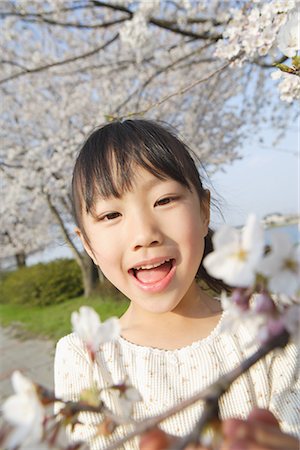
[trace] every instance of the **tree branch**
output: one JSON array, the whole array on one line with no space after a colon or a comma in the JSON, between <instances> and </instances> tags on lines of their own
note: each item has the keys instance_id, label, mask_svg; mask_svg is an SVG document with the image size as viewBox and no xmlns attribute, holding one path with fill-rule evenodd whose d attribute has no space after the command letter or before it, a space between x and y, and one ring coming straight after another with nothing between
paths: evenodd
<instances>
[{"instance_id":1,"label":"tree branch","mask_svg":"<svg viewBox=\"0 0 300 450\"><path fill-rule=\"evenodd\" d=\"M259 66L263 68L272 68L274 69L277 64L281 64L285 62L288 58L287 56L282 56L279 60L272 62L274 63L269 63L261 62L263 61L259 58L254 60L254 63Z\"/></svg>"},{"instance_id":2,"label":"tree branch","mask_svg":"<svg viewBox=\"0 0 300 450\"><path fill-rule=\"evenodd\" d=\"M210 34L210 32L206 31L202 33L197 33L187 30L182 29L175 25L171 22L165 20L152 18L149 21L149 23L164 29L180 35L195 38L193 39L208 40L214 42L222 38L222 34L220 33Z\"/></svg>"},{"instance_id":3,"label":"tree branch","mask_svg":"<svg viewBox=\"0 0 300 450\"><path fill-rule=\"evenodd\" d=\"M59 226L66 241L73 254L75 259L81 268L84 264L82 256L75 246L63 221L57 209L53 203L52 204L51 198L49 194L45 194L45 197L50 210Z\"/></svg>"},{"instance_id":4,"label":"tree branch","mask_svg":"<svg viewBox=\"0 0 300 450\"><path fill-rule=\"evenodd\" d=\"M64 60L55 62L48 64L32 69L27 69L15 74L1 80L0 81L0 85L24 75L27 74L40 72L48 69L66 64L80 60L91 56L97 53L102 50L103 50L111 44L119 37L119 33L116 33L113 37L104 44L90 51L74 57L68 58Z\"/></svg>"},{"instance_id":5,"label":"tree branch","mask_svg":"<svg viewBox=\"0 0 300 450\"><path fill-rule=\"evenodd\" d=\"M177 404L163 413L145 420L137 423L136 429L112 444L107 446L105 450L115 450L121 447L126 442L156 426L166 419L188 407L200 400L204 400L209 407L207 411L205 406L204 412L192 433L182 439L173 446L170 450L182 450L194 439L194 435L199 435L205 426L212 418L212 412L216 411L215 404L217 404L220 398L229 388L234 381L252 367L257 362L276 348L284 348L289 341L289 334L285 329L282 333L274 337L260 347L257 351L235 368L222 376L215 382L202 391L197 393L189 398Z\"/></svg>"},{"instance_id":6,"label":"tree branch","mask_svg":"<svg viewBox=\"0 0 300 450\"><path fill-rule=\"evenodd\" d=\"M100 24L84 24L72 22L60 22L50 19L43 17L43 15L39 14L40 15L37 14L31 18L29 17L23 18L24 22L33 23L40 23L38 24L44 23L56 26L64 27L68 28L91 29L107 28L114 25L127 21L128 19L127 17L125 18L116 19L111 21L99 23Z\"/></svg>"},{"instance_id":7,"label":"tree branch","mask_svg":"<svg viewBox=\"0 0 300 450\"><path fill-rule=\"evenodd\" d=\"M109 120L119 120L135 116L142 116L149 112L152 109L159 106L170 99L176 96L179 96L184 94L199 84L209 80L211 78L228 67L229 67L232 62L232 59L205 77L197 80L185 87L178 91L172 93L164 97L160 100L154 103L151 103L146 109L139 111L126 114L120 117L108 114L107 116Z\"/></svg>"},{"instance_id":8,"label":"tree branch","mask_svg":"<svg viewBox=\"0 0 300 450\"><path fill-rule=\"evenodd\" d=\"M204 48L194 50L188 54L181 57L167 65L160 68L155 72L151 74L148 78L142 85L142 86L137 88L130 94L128 96L116 109L114 114L118 114L121 109L140 91L140 95L144 89L156 78L163 73L174 67L179 63L198 53L200 51L207 47L210 43L208 45L204 46Z\"/></svg>"}]
</instances>

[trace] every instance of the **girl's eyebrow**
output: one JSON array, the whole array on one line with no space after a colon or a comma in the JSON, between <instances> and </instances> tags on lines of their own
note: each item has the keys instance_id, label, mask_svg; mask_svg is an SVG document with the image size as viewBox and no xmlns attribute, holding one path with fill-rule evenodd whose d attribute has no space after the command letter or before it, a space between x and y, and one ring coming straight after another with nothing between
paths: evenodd
<instances>
[{"instance_id":1,"label":"girl's eyebrow","mask_svg":"<svg viewBox=\"0 0 300 450\"><path fill-rule=\"evenodd\" d=\"M155 176L154 177L147 180L143 183L143 187L147 188L145 189L150 189L163 182L172 181L171 179L165 178L159 178Z\"/></svg>"}]
</instances>

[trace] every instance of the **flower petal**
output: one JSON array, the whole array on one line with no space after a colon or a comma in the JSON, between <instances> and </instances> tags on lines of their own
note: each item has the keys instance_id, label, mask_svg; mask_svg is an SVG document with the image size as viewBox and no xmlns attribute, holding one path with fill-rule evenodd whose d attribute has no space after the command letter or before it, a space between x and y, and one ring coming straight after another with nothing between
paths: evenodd
<instances>
[{"instance_id":1,"label":"flower petal","mask_svg":"<svg viewBox=\"0 0 300 450\"><path fill-rule=\"evenodd\" d=\"M11 380L14 390L17 393L31 392L35 392L36 391L34 383L29 379L23 375L20 371L14 371L12 375Z\"/></svg>"}]
</instances>

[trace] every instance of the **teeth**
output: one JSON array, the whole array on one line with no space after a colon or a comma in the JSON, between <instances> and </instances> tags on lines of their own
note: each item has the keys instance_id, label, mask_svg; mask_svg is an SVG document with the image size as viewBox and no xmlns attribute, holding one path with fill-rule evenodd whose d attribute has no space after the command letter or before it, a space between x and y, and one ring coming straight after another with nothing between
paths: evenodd
<instances>
[{"instance_id":1,"label":"teeth","mask_svg":"<svg viewBox=\"0 0 300 450\"><path fill-rule=\"evenodd\" d=\"M155 264L150 264L137 267L135 267L135 270L146 269L152 269L158 267L163 264L170 261L170 259L167 259L159 263Z\"/></svg>"}]
</instances>

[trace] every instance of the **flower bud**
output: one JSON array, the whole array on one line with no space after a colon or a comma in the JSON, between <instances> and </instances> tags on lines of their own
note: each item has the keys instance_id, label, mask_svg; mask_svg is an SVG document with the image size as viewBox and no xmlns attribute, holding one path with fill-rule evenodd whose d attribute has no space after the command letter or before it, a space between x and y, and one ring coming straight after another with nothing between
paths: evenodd
<instances>
[{"instance_id":1,"label":"flower bud","mask_svg":"<svg viewBox=\"0 0 300 450\"><path fill-rule=\"evenodd\" d=\"M249 309L249 302L250 298L249 291L248 289L239 288L235 288L237 289L234 289L231 297L232 301L242 310L245 311Z\"/></svg>"},{"instance_id":2,"label":"flower bud","mask_svg":"<svg viewBox=\"0 0 300 450\"><path fill-rule=\"evenodd\" d=\"M266 292L259 294L255 297L255 302L254 311L257 313L263 313L267 314L269 313L273 313L276 309L273 301L269 294Z\"/></svg>"},{"instance_id":3,"label":"flower bud","mask_svg":"<svg viewBox=\"0 0 300 450\"><path fill-rule=\"evenodd\" d=\"M105 418L97 427L97 434L105 436L108 436L112 434L115 429L117 425L116 424L111 418L105 417Z\"/></svg>"}]
</instances>

